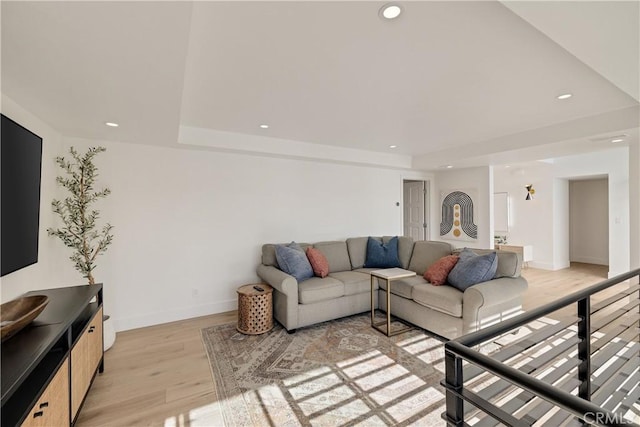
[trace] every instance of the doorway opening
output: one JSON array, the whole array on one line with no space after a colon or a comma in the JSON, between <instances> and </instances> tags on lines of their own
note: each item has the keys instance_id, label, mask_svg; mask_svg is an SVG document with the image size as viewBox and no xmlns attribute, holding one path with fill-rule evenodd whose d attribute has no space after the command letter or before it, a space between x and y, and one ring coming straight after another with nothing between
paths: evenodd
<instances>
[{"instance_id":1,"label":"doorway opening","mask_svg":"<svg viewBox=\"0 0 640 427\"><path fill-rule=\"evenodd\" d=\"M570 262L575 262L600 265L609 265L609 211L608 177L595 176L569 180L569 229L570 233L569 256Z\"/></svg>"},{"instance_id":2,"label":"doorway opening","mask_svg":"<svg viewBox=\"0 0 640 427\"><path fill-rule=\"evenodd\" d=\"M430 232L428 224L429 212L429 182L422 180L403 180L403 232L405 237L410 237L415 241L428 240Z\"/></svg>"}]
</instances>

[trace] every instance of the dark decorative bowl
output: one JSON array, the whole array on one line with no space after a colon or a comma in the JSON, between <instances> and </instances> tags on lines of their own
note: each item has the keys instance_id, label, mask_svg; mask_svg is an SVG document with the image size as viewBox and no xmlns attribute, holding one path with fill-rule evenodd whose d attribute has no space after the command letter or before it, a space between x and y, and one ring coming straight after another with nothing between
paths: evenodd
<instances>
[{"instance_id":1,"label":"dark decorative bowl","mask_svg":"<svg viewBox=\"0 0 640 427\"><path fill-rule=\"evenodd\" d=\"M49 301L49 297L42 295L36 295L16 299L0 305L0 329L1 341L4 341L14 335L36 318L42 312Z\"/></svg>"}]
</instances>

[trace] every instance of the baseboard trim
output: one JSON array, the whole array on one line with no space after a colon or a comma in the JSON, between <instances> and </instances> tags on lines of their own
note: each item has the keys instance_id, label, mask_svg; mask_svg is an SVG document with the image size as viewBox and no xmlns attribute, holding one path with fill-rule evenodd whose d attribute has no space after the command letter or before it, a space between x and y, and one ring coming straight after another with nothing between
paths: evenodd
<instances>
[{"instance_id":1,"label":"baseboard trim","mask_svg":"<svg viewBox=\"0 0 640 427\"><path fill-rule=\"evenodd\" d=\"M554 270L553 265L554 264L540 262L534 261L530 261L529 263L528 261L528 266L532 268L547 270Z\"/></svg>"},{"instance_id":2,"label":"baseboard trim","mask_svg":"<svg viewBox=\"0 0 640 427\"><path fill-rule=\"evenodd\" d=\"M145 314L138 316L134 316L122 318L116 318L112 315L115 328L118 332L182 320L231 311L237 309L237 300L233 299L209 304L187 307L166 311Z\"/></svg>"},{"instance_id":3,"label":"baseboard trim","mask_svg":"<svg viewBox=\"0 0 640 427\"><path fill-rule=\"evenodd\" d=\"M571 262L577 262L591 264L601 265L608 266L609 264L608 260L598 258L594 257L584 256L575 256L571 258Z\"/></svg>"},{"instance_id":4,"label":"baseboard trim","mask_svg":"<svg viewBox=\"0 0 640 427\"><path fill-rule=\"evenodd\" d=\"M546 270L555 271L567 268L569 268L569 263L568 263L561 265L555 265L551 263L548 263L532 261L528 263L529 267L539 269Z\"/></svg>"}]
</instances>

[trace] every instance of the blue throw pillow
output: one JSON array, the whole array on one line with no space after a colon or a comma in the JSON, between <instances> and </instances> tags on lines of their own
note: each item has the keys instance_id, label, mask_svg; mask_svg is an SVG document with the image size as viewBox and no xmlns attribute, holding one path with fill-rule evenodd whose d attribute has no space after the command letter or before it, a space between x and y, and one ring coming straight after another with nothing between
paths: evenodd
<instances>
[{"instance_id":1,"label":"blue throw pillow","mask_svg":"<svg viewBox=\"0 0 640 427\"><path fill-rule=\"evenodd\" d=\"M366 259L364 266L366 268L388 268L401 267L401 265L398 254L398 236L392 238L385 244L380 241L376 240L371 237L368 237Z\"/></svg>"},{"instance_id":2,"label":"blue throw pillow","mask_svg":"<svg viewBox=\"0 0 640 427\"><path fill-rule=\"evenodd\" d=\"M484 255L478 255L469 248L465 248L459 255L459 260L449 274L447 280L450 285L464 292L470 286L493 279L497 270L497 255L495 251Z\"/></svg>"},{"instance_id":3,"label":"blue throw pillow","mask_svg":"<svg viewBox=\"0 0 640 427\"><path fill-rule=\"evenodd\" d=\"M296 278L298 282L308 279L314 276L313 270L309 261L305 253L297 243L293 242L287 246L283 245L276 245L275 249L276 259L281 270L290 275Z\"/></svg>"}]
</instances>

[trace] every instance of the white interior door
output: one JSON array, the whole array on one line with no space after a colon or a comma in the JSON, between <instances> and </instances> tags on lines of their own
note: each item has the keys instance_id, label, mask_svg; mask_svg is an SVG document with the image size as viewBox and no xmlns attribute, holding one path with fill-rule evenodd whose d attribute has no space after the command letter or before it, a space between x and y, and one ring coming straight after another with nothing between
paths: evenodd
<instances>
[{"instance_id":1,"label":"white interior door","mask_svg":"<svg viewBox=\"0 0 640 427\"><path fill-rule=\"evenodd\" d=\"M417 241L427 239L427 222L425 214L426 210L426 206L425 202L426 198L426 183L423 181L403 181L404 202L403 211L404 235L412 238Z\"/></svg>"}]
</instances>

